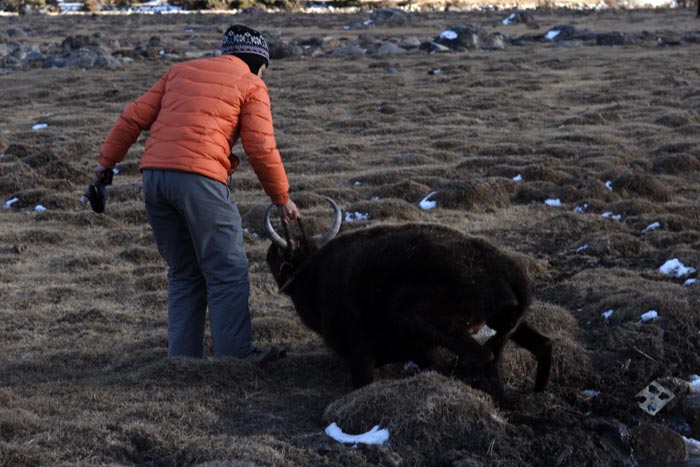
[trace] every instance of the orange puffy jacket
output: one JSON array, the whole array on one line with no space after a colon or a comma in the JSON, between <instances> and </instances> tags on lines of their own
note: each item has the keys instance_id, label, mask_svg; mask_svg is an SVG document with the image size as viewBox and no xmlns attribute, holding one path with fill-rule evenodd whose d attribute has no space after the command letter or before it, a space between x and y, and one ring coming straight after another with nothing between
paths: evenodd
<instances>
[{"instance_id":1,"label":"orange puffy jacket","mask_svg":"<svg viewBox=\"0 0 700 467\"><path fill-rule=\"evenodd\" d=\"M265 191L277 206L288 202L289 184L274 137L268 90L263 81L251 72L248 66L240 59L231 55L218 56L174 64L159 81L124 110L104 142L97 162L111 169L125 157L128 150L143 130L150 130L140 165L141 169L153 168L177 170L200 174L225 183L228 175L236 170L237 158L229 159L231 148L240 136L249 161Z\"/></svg>"}]
</instances>

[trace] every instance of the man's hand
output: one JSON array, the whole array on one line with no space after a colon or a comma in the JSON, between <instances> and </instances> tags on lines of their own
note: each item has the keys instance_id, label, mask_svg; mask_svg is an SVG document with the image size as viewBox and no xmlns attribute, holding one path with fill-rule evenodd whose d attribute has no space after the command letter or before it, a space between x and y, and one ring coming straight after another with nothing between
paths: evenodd
<instances>
[{"instance_id":1,"label":"man's hand","mask_svg":"<svg viewBox=\"0 0 700 467\"><path fill-rule=\"evenodd\" d=\"M290 199L283 205L278 206L279 213L283 223L287 225L290 221L299 219L300 215L299 211L295 203Z\"/></svg>"},{"instance_id":2,"label":"man's hand","mask_svg":"<svg viewBox=\"0 0 700 467\"><path fill-rule=\"evenodd\" d=\"M93 181L93 185L97 185L102 179L106 171L110 169L104 166L99 163L98 162L94 169Z\"/></svg>"}]
</instances>

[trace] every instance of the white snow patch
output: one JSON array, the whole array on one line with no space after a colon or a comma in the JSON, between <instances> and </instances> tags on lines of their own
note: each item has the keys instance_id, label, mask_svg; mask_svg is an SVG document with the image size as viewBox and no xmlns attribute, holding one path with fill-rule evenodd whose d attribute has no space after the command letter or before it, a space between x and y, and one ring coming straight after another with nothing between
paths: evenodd
<instances>
[{"instance_id":1,"label":"white snow patch","mask_svg":"<svg viewBox=\"0 0 700 467\"><path fill-rule=\"evenodd\" d=\"M113 173L113 175L115 175L119 174L119 169L115 167L115 168L112 169Z\"/></svg>"},{"instance_id":2,"label":"white snow patch","mask_svg":"<svg viewBox=\"0 0 700 467\"><path fill-rule=\"evenodd\" d=\"M690 455L695 456L699 456L700 454L700 441L697 440L693 438L687 438L683 436L684 441L688 449L689 456Z\"/></svg>"},{"instance_id":3,"label":"white snow patch","mask_svg":"<svg viewBox=\"0 0 700 467\"><path fill-rule=\"evenodd\" d=\"M700 393L700 376L695 374L690 376L689 381L689 389L690 393Z\"/></svg>"},{"instance_id":4,"label":"white snow patch","mask_svg":"<svg viewBox=\"0 0 700 467\"><path fill-rule=\"evenodd\" d=\"M549 205L547 206L557 207L561 206L561 202L560 199L548 199L544 201L544 204Z\"/></svg>"},{"instance_id":5,"label":"white snow patch","mask_svg":"<svg viewBox=\"0 0 700 467\"><path fill-rule=\"evenodd\" d=\"M641 315L641 320L645 322L647 321L656 320L658 317L658 312L655 310L649 310Z\"/></svg>"},{"instance_id":6,"label":"white snow patch","mask_svg":"<svg viewBox=\"0 0 700 467\"><path fill-rule=\"evenodd\" d=\"M362 182L358 181L355 181L353 185L356 186L362 186Z\"/></svg>"},{"instance_id":7,"label":"white snow patch","mask_svg":"<svg viewBox=\"0 0 700 467\"><path fill-rule=\"evenodd\" d=\"M683 285L686 286L690 286L694 284L698 280L695 278L690 278L685 281Z\"/></svg>"},{"instance_id":8,"label":"white snow patch","mask_svg":"<svg viewBox=\"0 0 700 467\"><path fill-rule=\"evenodd\" d=\"M584 203L583 205L579 205L574 208L574 212L578 214L582 214L585 213L588 208L588 203Z\"/></svg>"},{"instance_id":9,"label":"white snow patch","mask_svg":"<svg viewBox=\"0 0 700 467\"><path fill-rule=\"evenodd\" d=\"M643 233L644 233L661 228L661 224L659 222L655 222L651 224L650 224L641 231Z\"/></svg>"},{"instance_id":10,"label":"white snow patch","mask_svg":"<svg viewBox=\"0 0 700 467\"><path fill-rule=\"evenodd\" d=\"M518 182L523 180L523 178L521 174L519 174L512 178L514 179L511 180Z\"/></svg>"},{"instance_id":11,"label":"white snow patch","mask_svg":"<svg viewBox=\"0 0 700 467\"><path fill-rule=\"evenodd\" d=\"M553 40L560 34L560 30L556 29L551 29L553 30L548 31L546 35L545 34L545 39L549 40Z\"/></svg>"},{"instance_id":12,"label":"white snow patch","mask_svg":"<svg viewBox=\"0 0 700 467\"><path fill-rule=\"evenodd\" d=\"M512 13L511 15L501 21L503 25L508 25L512 23L516 18L516 13Z\"/></svg>"},{"instance_id":13,"label":"white snow patch","mask_svg":"<svg viewBox=\"0 0 700 467\"><path fill-rule=\"evenodd\" d=\"M14 198L7 200L4 205L5 208L10 208L12 205L13 204L19 201L19 198L15 197Z\"/></svg>"},{"instance_id":14,"label":"white snow patch","mask_svg":"<svg viewBox=\"0 0 700 467\"><path fill-rule=\"evenodd\" d=\"M609 180L605 182L605 185L608 190L613 191L612 183L613 182Z\"/></svg>"},{"instance_id":15,"label":"white snow patch","mask_svg":"<svg viewBox=\"0 0 700 467\"><path fill-rule=\"evenodd\" d=\"M43 212L47 210L47 208L40 204L39 204L35 206L34 211L39 212Z\"/></svg>"},{"instance_id":16,"label":"white snow patch","mask_svg":"<svg viewBox=\"0 0 700 467\"><path fill-rule=\"evenodd\" d=\"M487 326L483 326L473 337L479 341L486 340L496 334L496 331L491 328Z\"/></svg>"},{"instance_id":17,"label":"white snow patch","mask_svg":"<svg viewBox=\"0 0 700 467\"><path fill-rule=\"evenodd\" d=\"M345 217L345 221L348 222L352 222L356 221L367 220L369 216L369 214L367 213L353 212L346 212Z\"/></svg>"},{"instance_id":18,"label":"white snow patch","mask_svg":"<svg viewBox=\"0 0 700 467\"><path fill-rule=\"evenodd\" d=\"M446 40L454 40L458 38L458 33L452 30L448 29L443 31L440 34L440 38Z\"/></svg>"},{"instance_id":19,"label":"white snow patch","mask_svg":"<svg viewBox=\"0 0 700 467\"><path fill-rule=\"evenodd\" d=\"M39 130L44 129L48 127L48 124L46 123L39 123L32 126L32 130Z\"/></svg>"},{"instance_id":20,"label":"white snow patch","mask_svg":"<svg viewBox=\"0 0 700 467\"><path fill-rule=\"evenodd\" d=\"M611 218L615 220L621 220L622 216L619 214L615 214L612 212L607 211L609 212L603 212L602 216L607 218Z\"/></svg>"},{"instance_id":21,"label":"white snow patch","mask_svg":"<svg viewBox=\"0 0 700 467\"><path fill-rule=\"evenodd\" d=\"M413 361L409 361L405 363L403 368L405 372L406 371L420 371L420 367L414 362Z\"/></svg>"},{"instance_id":22,"label":"white snow patch","mask_svg":"<svg viewBox=\"0 0 700 467\"><path fill-rule=\"evenodd\" d=\"M614 310L612 309L610 309L600 314L607 320L614 314Z\"/></svg>"},{"instance_id":23,"label":"white snow patch","mask_svg":"<svg viewBox=\"0 0 700 467\"><path fill-rule=\"evenodd\" d=\"M334 422L325 428L325 433L338 442L356 444L360 443L365 444L378 445L385 444L389 439L389 429L380 429L379 425L374 426L369 432L363 434L353 435L344 433L340 427Z\"/></svg>"},{"instance_id":24,"label":"white snow patch","mask_svg":"<svg viewBox=\"0 0 700 467\"><path fill-rule=\"evenodd\" d=\"M380 197L378 196L372 196L371 199L371 201L376 201L380 200Z\"/></svg>"},{"instance_id":25,"label":"white snow patch","mask_svg":"<svg viewBox=\"0 0 700 467\"><path fill-rule=\"evenodd\" d=\"M589 245L585 244L587 245L583 245L577 248L576 253L579 253L588 249L589 247Z\"/></svg>"},{"instance_id":26,"label":"white snow patch","mask_svg":"<svg viewBox=\"0 0 700 467\"><path fill-rule=\"evenodd\" d=\"M419 202L419 207L424 210L429 210L434 208L438 205L436 201L431 201L430 198L438 192L434 191L430 193Z\"/></svg>"},{"instance_id":27,"label":"white snow patch","mask_svg":"<svg viewBox=\"0 0 700 467\"><path fill-rule=\"evenodd\" d=\"M590 389L586 389L588 390L582 390L581 393L586 396L591 398L598 397L600 394L600 392L596 390Z\"/></svg>"},{"instance_id":28,"label":"white snow patch","mask_svg":"<svg viewBox=\"0 0 700 467\"><path fill-rule=\"evenodd\" d=\"M437 68L433 70L433 75L437 75L442 73L442 69L441 68Z\"/></svg>"},{"instance_id":29,"label":"white snow patch","mask_svg":"<svg viewBox=\"0 0 700 467\"><path fill-rule=\"evenodd\" d=\"M664 263L658 270L664 274L673 275L678 278L685 276L692 273L696 271L696 269L692 267L687 267L680 262L676 257Z\"/></svg>"},{"instance_id":30,"label":"white snow patch","mask_svg":"<svg viewBox=\"0 0 700 467\"><path fill-rule=\"evenodd\" d=\"M366 26L371 26L369 25L373 24L373 20L369 19L364 21L363 20L363 25Z\"/></svg>"}]
</instances>

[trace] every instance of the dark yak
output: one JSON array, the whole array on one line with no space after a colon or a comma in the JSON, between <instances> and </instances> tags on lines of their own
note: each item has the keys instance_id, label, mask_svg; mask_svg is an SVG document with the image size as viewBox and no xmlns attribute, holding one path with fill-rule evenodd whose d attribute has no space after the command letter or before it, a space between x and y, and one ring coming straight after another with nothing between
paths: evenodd
<instances>
[{"instance_id":1,"label":"dark yak","mask_svg":"<svg viewBox=\"0 0 700 467\"><path fill-rule=\"evenodd\" d=\"M360 230L335 237L342 223L341 212L334 201L327 197L335 212L334 224L327 233L303 240L284 240L271 226L269 208L266 217L266 228L273 243L267 251L267 262L281 291L290 296L301 319L307 326L321 335L329 347L350 362L353 385L357 387L372 383L375 367L392 362L412 360L422 366L429 364L431 351L438 347L445 347L458 356L458 369L468 374L484 369L494 392L502 395L503 389L498 372L498 359L508 338L534 354L538 363L534 391L542 391L548 381L551 365L551 341L523 321L531 301L530 280L515 261L482 238L468 236L447 227L425 224L385 225ZM482 345L471 336L487 325L497 333Z\"/></svg>"}]
</instances>

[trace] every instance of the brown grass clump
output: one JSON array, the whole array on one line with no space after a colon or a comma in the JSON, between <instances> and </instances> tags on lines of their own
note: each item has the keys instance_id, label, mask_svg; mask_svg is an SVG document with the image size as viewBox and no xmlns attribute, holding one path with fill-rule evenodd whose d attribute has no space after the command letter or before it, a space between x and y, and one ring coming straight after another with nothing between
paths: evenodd
<instances>
[{"instance_id":1,"label":"brown grass clump","mask_svg":"<svg viewBox=\"0 0 700 467\"><path fill-rule=\"evenodd\" d=\"M417 221L420 217L420 212L417 207L403 200L402 199L381 199L373 201L364 201L348 205L345 209L346 216L355 213L359 213L363 215L368 215L368 219L377 220L383 220L390 219L402 221Z\"/></svg>"},{"instance_id":2,"label":"brown grass clump","mask_svg":"<svg viewBox=\"0 0 700 467\"><path fill-rule=\"evenodd\" d=\"M636 197L638 196L659 202L665 202L670 201L673 197L673 192L664 184L659 181L656 177L647 174L627 173L614 178L611 183L614 191L628 197Z\"/></svg>"},{"instance_id":3,"label":"brown grass clump","mask_svg":"<svg viewBox=\"0 0 700 467\"><path fill-rule=\"evenodd\" d=\"M575 181L574 177L568 173L560 170L556 170L542 165L532 165L525 167L522 171L522 176L525 181L543 181L550 182L561 185L561 184Z\"/></svg>"},{"instance_id":4,"label":"brown grass clump","mask_svg":"<svg viewBox=\"0 0 700 467\"><path fill-rule=\"evenodd\" d=\"M412 203L417 203L430 192L430 187L424 184L409 180L379 187L374 191L374 195L380 198L397 198Z\"/></svg>"},{"instance_id":5,"label":"brown grass clump","mask_svg":"<svg viewBox=\"0 0 700 467\"><path fill-rule=\"evenodd\" d=\"M674 174L687 174L700 171L700 161L697 156L686 154L666 154L654 159L653 171L656 173Z\"/></svg>"},{"instance_id":6,"label":"brown grass clump","mask_svg":"<svg viewBox=\"0 0 700 467\"><path fill-rule=\"evenodd\" d=\"M365 433L376 425L390 430L390 444L403 449L408 448L431 452L445 442L485 454L491 441L503 434L505 424L501 415L488 396L457 381L449 379L434 372L424 372L410 378L381 381L353 392L329 404L323 415L324 421L337 423L346 433Z\"/></svg>"},{"instance_id":7,"label":"brown grass clump","mask_svg":"<svg viewBox=\"0 0 700 467\"><path fill-rule=\"evenodd\" d=\"M505 179L495 178L487 178L485 179L473 179L466 181L451 181L437 188L437 193L430 199L438 202L438 207L449 209L459 209L471 211L481 211L510 207L510 201L506 187L511 182Z\"/></svg>"},{"instance_id":8,"label":"brown grass clump","mask_svg":"<svg viewBox=\"0 0 700 467\"><path fill-rule=\"evenodd\" d=\"M700 118L697 113L693 112L681 111L683 112L676 112L661 116L655 120L655 123L664 126L668 127L675 128L686 126L698 122Z\"/></svg>"}]
</instances>

